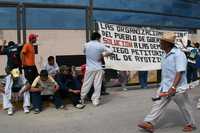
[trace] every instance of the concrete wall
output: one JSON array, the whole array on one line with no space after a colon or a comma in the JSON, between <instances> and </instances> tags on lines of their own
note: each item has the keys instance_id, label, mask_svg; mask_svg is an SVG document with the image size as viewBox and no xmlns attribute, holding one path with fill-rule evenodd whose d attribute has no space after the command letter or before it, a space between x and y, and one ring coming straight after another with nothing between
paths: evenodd
<instances>
[{"instance_id":1,"label":"concrete wall","mask_svg":"<svg viewBox=\"0 0 200 133\"><path fill-rule=\"evenodd\" d=\"M82 55L83 53L82 45L85 43L86 39L85 31L83 30L31 30L26 32L29 34L30 33L35 33L39 35L38 41L37 46L38 44L38 54L36 57L36 64L39 70L41 70L40 69L46 61L48 56L53 55L53 56L60 55ZM17 32L14 30L0 30L0 39L12 40L17 41L17 37L16 36ZM1 75L5 74L4 69L6 65L6 60L7 60L6 56L1 55L0 58L0 65L1 63L0 70L0 75ZM199 31L198 29L197 34L190 35L191 40L194 42L200 42L200 29ZM0 45L2 45L2 41L0 41Z\"/></svg>"},{"instance_id":2,"label":"concrete wall","mask_svg":"<svg viewBox=\"0 0 200 133\"><path fill-rule=\"evenodd\" d=\"M84 42L85 44L86 38L85 31L83 30L31 30L26 32L29 34L30 33L35 33L39 35L38 41L37 46L38 44L38 54L36 57L36 64L39 70L43 65L45 62L46 64L47 57L51 55L53 56L60 55L82 55L83 53L82 46ZM16 31L11 30L7 30L5 31L1 31L0 33L0 37L1 39L12 40L16 41L17 40L16 35ZM2 56L1 54L0 59L0 65L1 63L0 70L0 75L6 74L4 72L4 69L6 65L6 56ZM2 45L2 42L0 42L0 45Z\"/></svg>"}]
</instances>

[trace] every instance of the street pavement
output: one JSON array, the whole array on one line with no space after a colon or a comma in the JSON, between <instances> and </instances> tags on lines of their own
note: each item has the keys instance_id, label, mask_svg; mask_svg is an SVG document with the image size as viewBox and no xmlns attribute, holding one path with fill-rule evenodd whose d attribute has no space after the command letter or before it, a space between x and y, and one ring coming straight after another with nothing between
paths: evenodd
<instances>
[{"instance_id":1,"label":"street pavement","mask_svg":"<svg viewBox=\"0 0 200 133\"><path fill-rule=\"evenodd\" d=\"M103 96L101 100L102 104L98 107L94 107L91 103L88 103L86 107L82 110L76 109L71 104L67 105L68 110L57 110L52 107L47 107L44 111L39 114L33 114L33 111L29 114L25 114L21 111L16 112L13 116L7 116L6 112L2 110L0 112L0 133L146 133L137 127L137 124L142 121L145 115L150 111L152 103L151 98L154 94L157 88L140 89L129 87L127 91L122 91L122 88L118 87L114 88L109 88L110 95ZM171 102L168 107L166 113L159 122L156 127L156 133L182 133L182 128L185 123L180 112L175 104ZM191 99L194 109L194 115L197 122L197 127L199 127L197 130L193 131L193 133L200 133L199 124L200 126L200 110L197 110L196 107L197 99L200 98L200 87L196 87L190 91Z\"/></svg>"}]
</instances>

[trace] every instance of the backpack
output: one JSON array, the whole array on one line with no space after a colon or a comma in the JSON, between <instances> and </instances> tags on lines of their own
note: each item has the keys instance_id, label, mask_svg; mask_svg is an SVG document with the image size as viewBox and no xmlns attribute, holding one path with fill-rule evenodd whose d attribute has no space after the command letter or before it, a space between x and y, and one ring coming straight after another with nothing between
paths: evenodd
<instances>
[{"instance_id":1,"label":"backpack","mask_svg":"<svg viewBox=\"0 0 200 133\"><path fill-rule=\"evenodd\" d=\"M198 49L195 48L191 50L189 54L188 59L192 61L196 61L196 60L198 57Z\"/></svg>"},{"instance_id":2,"label":"backpack","mask_svg":"<svg viewBox=\"0 0 200 133\"><path fill-rule=\"evenodd\" d=\"M191 50L188 57L188 65L194 68L200 68L200 58L199 54L198 49L195 48Z\"/></svg>"}]
</instances>

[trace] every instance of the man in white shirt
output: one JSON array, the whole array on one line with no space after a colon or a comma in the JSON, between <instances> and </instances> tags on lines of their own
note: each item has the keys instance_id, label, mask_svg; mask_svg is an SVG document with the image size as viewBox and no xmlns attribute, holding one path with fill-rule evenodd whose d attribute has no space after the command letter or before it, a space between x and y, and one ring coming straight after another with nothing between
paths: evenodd
<instances>
[{"instance_id":1,"label":"man in white shirt","mask_svg":"<svg viewBox=\"0 0 200 133\"><path fill-rule=\"evenodd\" d=\"M102 80L104 72L102 69L102 63L101 61L102 57L106 57L112 54L112 49L107 48L104 44L100 43L100 40L101 36L99 33L95 32L91 35L91 41L90 41L84 45L84 52L86 56L86 72L85 72L83 84L81 90L81 99L83 104L84 102L84 100L92 85L93 83L94 87L94 92L91 99L93 104L96 106L100 105L99 104L99 100L101 91Z\"/></svg>"},{"instance_id":2,"label":"man in white shirt","mask_svg":"<svg viewBox=\"0 0 200 133\"><path fill-rule=\"evenodd\" d=\"M58 64L56 63L53 56L49 56L48 58L48 62L45 64L43 69L48 71L48 74L53 77L55 77L55 76L59 70Z\"/></svg>"}]
</instances>

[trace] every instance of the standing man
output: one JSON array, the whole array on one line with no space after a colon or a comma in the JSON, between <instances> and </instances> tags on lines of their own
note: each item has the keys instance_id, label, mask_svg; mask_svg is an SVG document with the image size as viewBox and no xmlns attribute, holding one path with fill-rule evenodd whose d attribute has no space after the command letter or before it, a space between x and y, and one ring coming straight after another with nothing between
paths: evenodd
<instances>
[{"instance_id":1,"label":"standing man","mask_svg":"<svg viewBox=\"0 0 200 133\"><path fill-rule=\"evenodd\" d=\"M138 71L139 81L140 85L142 89L146 89L147 88L148 80L148 71Z\"/></svg>"},{"instance_id":2,"label":"standing man","mask_svg":"<svg viewBox=\"0 0 200 133\"><path fill-rule=\"evenodd\" d=\"M101 63L102 56L105 57L106 57L112 54L112 50L106 47L104 44L100 43L100 40L101 36L99 33L95 32L91 34L91 41L90 41L84 45L84 52L86 56L86 72L85 72L83 84L81 90L81 98L83 105L87 94L89 91L93 83L94 87L94 92L91 99L93 104L93 105L98 106L99 104L99 100L101 92L101 88L104 71L102 69L102 61Z\"/></svg>"},{"instance_id":3,"label":"standing man","mask_svg":"<svg viewBox=\"0 0 200 133\"><path fill-rule=\"evenodd\" d=\"M192 107L191 107L188 95L187 89L189 88L187 82L186 74L187 66L187 60L185 55L180 49L176 48L174 43L175 41L175 34L172 32L166 32L168 33L164 33L163 37L161 39L161 49L165 52L163 56L161 65L162 71L162 79L160 87L157 92L157 97L159 97L160 98L156 99L149 114L145 117L144 122L138 125L140 128L144 129L149 132L154 132L154 126L162 114L164 113L167 106L170 102L172 100L177 104L179 108L182 113L185 120L186 124L183 129L184 132L188 132L193 130L196 128L194 119L192 115Z\"/></svg>"},{"instance_id":4,"label":"standing man","mask_svg":"<svg viewBox=\"0 0 200 133\"><path fill-rule=\"evenodd\" d=\"M20 51L20 46L18 46L15 42L11 41L8 42L8 46L5 46L6 42L6 40L4 40L3 43L2 47L0 52L7 55L7 66L6 68L10 70L14 69L15 68L19 68L21 71L21 66Z\"/></svg>"},{"instance_id":5,"label":"standing man","mask_svg":"<svg viewBox=\"0 0 200 133\"><path fill-rule=\"evenodd\" d=\"M119 71L119 81L123 90L126 91L128 90L126 86L128 82L129 76L129 72L127 71Z\"/></svg>"},{"instance_id":6,"label":"standing man","mask_svg":"<svg viewBox=\"0 0 200 133\"><path fill-rule=\"evenodd\" d=\"M38 75L38 73L35 63L35 51L34 46L33 44L37 42L37 39L38 35L32 34L30 34L28 40L29 38L29 43L24 44L24 45L21 52L21 58L24 71L25 76L26 78L29 82L31 84Z\"/></svg>"}]
</instances>

